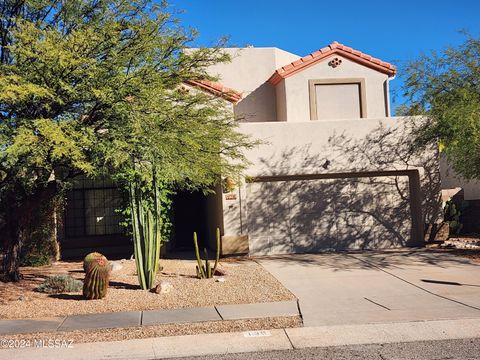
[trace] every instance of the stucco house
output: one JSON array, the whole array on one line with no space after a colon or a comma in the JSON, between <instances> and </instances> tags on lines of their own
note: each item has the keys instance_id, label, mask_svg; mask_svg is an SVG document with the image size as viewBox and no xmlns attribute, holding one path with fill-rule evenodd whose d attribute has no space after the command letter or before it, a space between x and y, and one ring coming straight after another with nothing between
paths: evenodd
<instances>
[{"instance_id":1,"label":"stucco house","mask_svg":"<svg viewBox=\"0 0 480 360\"><path fill-rule=\"evenodd\" d=\"M223 253L277 254L316 251L421 246L424 242L425 224L437 222L441 213L438 156L436 149L417 153L411 153L407 140L421 118L390 117L389 81L394 79L397 70L393 65L338 43L334 43L303 57L275 48L225 48L232 57L231 63L213 65L208 71L219 79L219 83L200 80L185 85L226 99L226 111L231 111L241 120L238 130L264 142L245 154L250 162L243 181L227 190L218 187L215 194L205 197L200 194L178 194L175 205L175 238L167 247L173 248L191 243L191 234L196 229L212 242L215 227L221 227ZM109 231L116 230L116 218L111 214L109 221L104 221L103 236L110 236ZM67 209L66 229L76 217L72 210ZM91 203L95 204L94 188ZM91 216L95 230L95 216ZM125 238L122 245L129 246Z\"/></svg>"}]
</instances>

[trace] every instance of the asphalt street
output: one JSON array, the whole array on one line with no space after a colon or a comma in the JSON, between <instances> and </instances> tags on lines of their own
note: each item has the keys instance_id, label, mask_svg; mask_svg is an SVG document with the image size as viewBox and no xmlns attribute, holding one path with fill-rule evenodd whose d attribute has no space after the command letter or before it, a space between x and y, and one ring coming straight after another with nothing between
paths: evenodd
<instances>
[{"instance_id":1,"label":"asphalt street","mask_svg":"<svg viewBox=\"0 0 480 360\"><path fill-rule=\"evenodd\" d=\"M341 360L359 359L398 360L467 360L480 359L480 338L472 339L432 341L384 344L344 346L300 349L296 350L261 352L221 355L213 355L197 357L175 358L175 360L284 360L288 359L303 360L317 359L328 360L330 359Z\"/></svg>"}]
</instances>

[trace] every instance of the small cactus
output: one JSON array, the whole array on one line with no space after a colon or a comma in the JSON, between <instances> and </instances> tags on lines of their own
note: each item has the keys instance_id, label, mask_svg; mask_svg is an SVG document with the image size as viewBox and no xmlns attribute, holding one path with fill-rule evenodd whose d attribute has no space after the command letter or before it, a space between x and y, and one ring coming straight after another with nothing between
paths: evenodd
<instances>
[{"instance_id":1,"label":"small cactus","mask_svg":"<svg viewBox=\"0 0 480 360\"><path fill-rule=\"evenodd\" d=\"M215 262L213 268L212 268L208 258L208 252L206 248L204 248L205 264L204 266L199 252L197 236L196 232L194 232L193 237L196 257L197 259L197 263L196 270L198 279L212 278L215 273L219 260L221 247L220 244L220 231L217 227L216 234L216 255Z\"/></svg>"},{"instance_id":2,"label":"small cactus","mask_svg":"<svg viewBox=\"0 0 480 360\"><path fill-rule=\"evenodd\" d=\"M110 273L110 266L108 261L105 256L96 253L101 256L96 256L87 264L89 264L86 269L86 273L83 286L83 296L87 299L100 299L106 296L108 285Z\"/></svg>"}]
</instances>

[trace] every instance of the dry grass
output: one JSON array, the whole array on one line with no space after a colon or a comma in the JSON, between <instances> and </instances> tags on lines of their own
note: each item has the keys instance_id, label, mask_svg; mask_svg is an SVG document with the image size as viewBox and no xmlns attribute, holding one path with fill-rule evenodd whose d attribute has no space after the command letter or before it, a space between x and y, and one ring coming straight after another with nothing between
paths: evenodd
<instances>
[{"instance_id":1,"label":"dry grass","mask_svg":"<svg viewBox=\"0 0 480 360\"><path fill-rule=\"evenodd\" d=\"M165 294L156 294L146 291L140 290L135 272L135 262L130 260L122 260L123 269L112 273L107 297L100 300L83 300L81 292L55 295L50 295L33 291L48 275L67 274L79 279L84 277L81 262L60 262L50 266L21 268L24 279L18 283L0 283L0 319L33 318L109 312L197 307L216 305L282 301L296 298L262 267L254 261L243 259L229 259L221 263L221 267L226 273L225 282L217 282L213 279L200 280L195 277L195 260L162 260L161 264L164 268L157 280L167 281L172 284L174 290Z\"/></svg>"},{"instance_id":2,"label":"dry grass","mask_svg":"<svg viewBox=\"0 0 480 360\"><path fill-rule=\"evenodd\" d=\"M283 317L256 319L202 322L197 323L179 324L171 324L152 326L122 328L91 330L82 330L67 332L33 333L29 334L7 335L2 336L2 339L9 340L30 340L33 344L35 340L41 339L45 340L52 339L64 341L73 341L73 343L85 343L105 341L119 341L133 339L149 338L166 336L187 335L210 333L232 332L258 330L271 329L279 329L303 326L301 318L297 316Z\"/></svg>"}]
</instances>

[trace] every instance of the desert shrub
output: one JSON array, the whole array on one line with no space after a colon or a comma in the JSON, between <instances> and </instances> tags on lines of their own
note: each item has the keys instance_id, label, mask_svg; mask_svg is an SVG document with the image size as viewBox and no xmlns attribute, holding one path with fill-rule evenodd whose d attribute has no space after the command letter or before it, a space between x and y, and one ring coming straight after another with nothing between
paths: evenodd
<instances>
[{"instance_id":1,"label":"desert shrub","mask_svg":"<svg viewBox=\"0 0 480 360\"><path fill-rule=\"evenodd\" d=\"M56 294L66 292L76 292L81 290L83 285L81 281L74 278L68 275L56 275L58 276L47 277L36 289L36 291L41 292L52 294Z\"/></svg>"},{"instance_id":2,"label":"desert shrub","mask_svg":"<svg viewBox=\"0 0 480 360\"><path fill-rule=\"evenodd\" d=\"M36 214L30 218L25 229L25 241L22 247L20 262L21 266L40 266L47 265L58 258L59 248L56 231L56 225L54 219L56 210L60 205L59 197L52 199L40 199L37 208L30 210Z\"/></svg>"},{"instance_id":3,"label":"desert shrub","mask_svg":"<svg viewBox=\"0 0 480 360\"><path fill-rule=\"evenodd\" d=\"M28 266L37 267L41 266L48 265L51 263L51 258L49 254L43 253L42 254L41 252L36 254L32 253L26 253L22 259L21 262L21 266ZM45 250L41 247L41 251Z\"/></svg>"}]
</instances>

